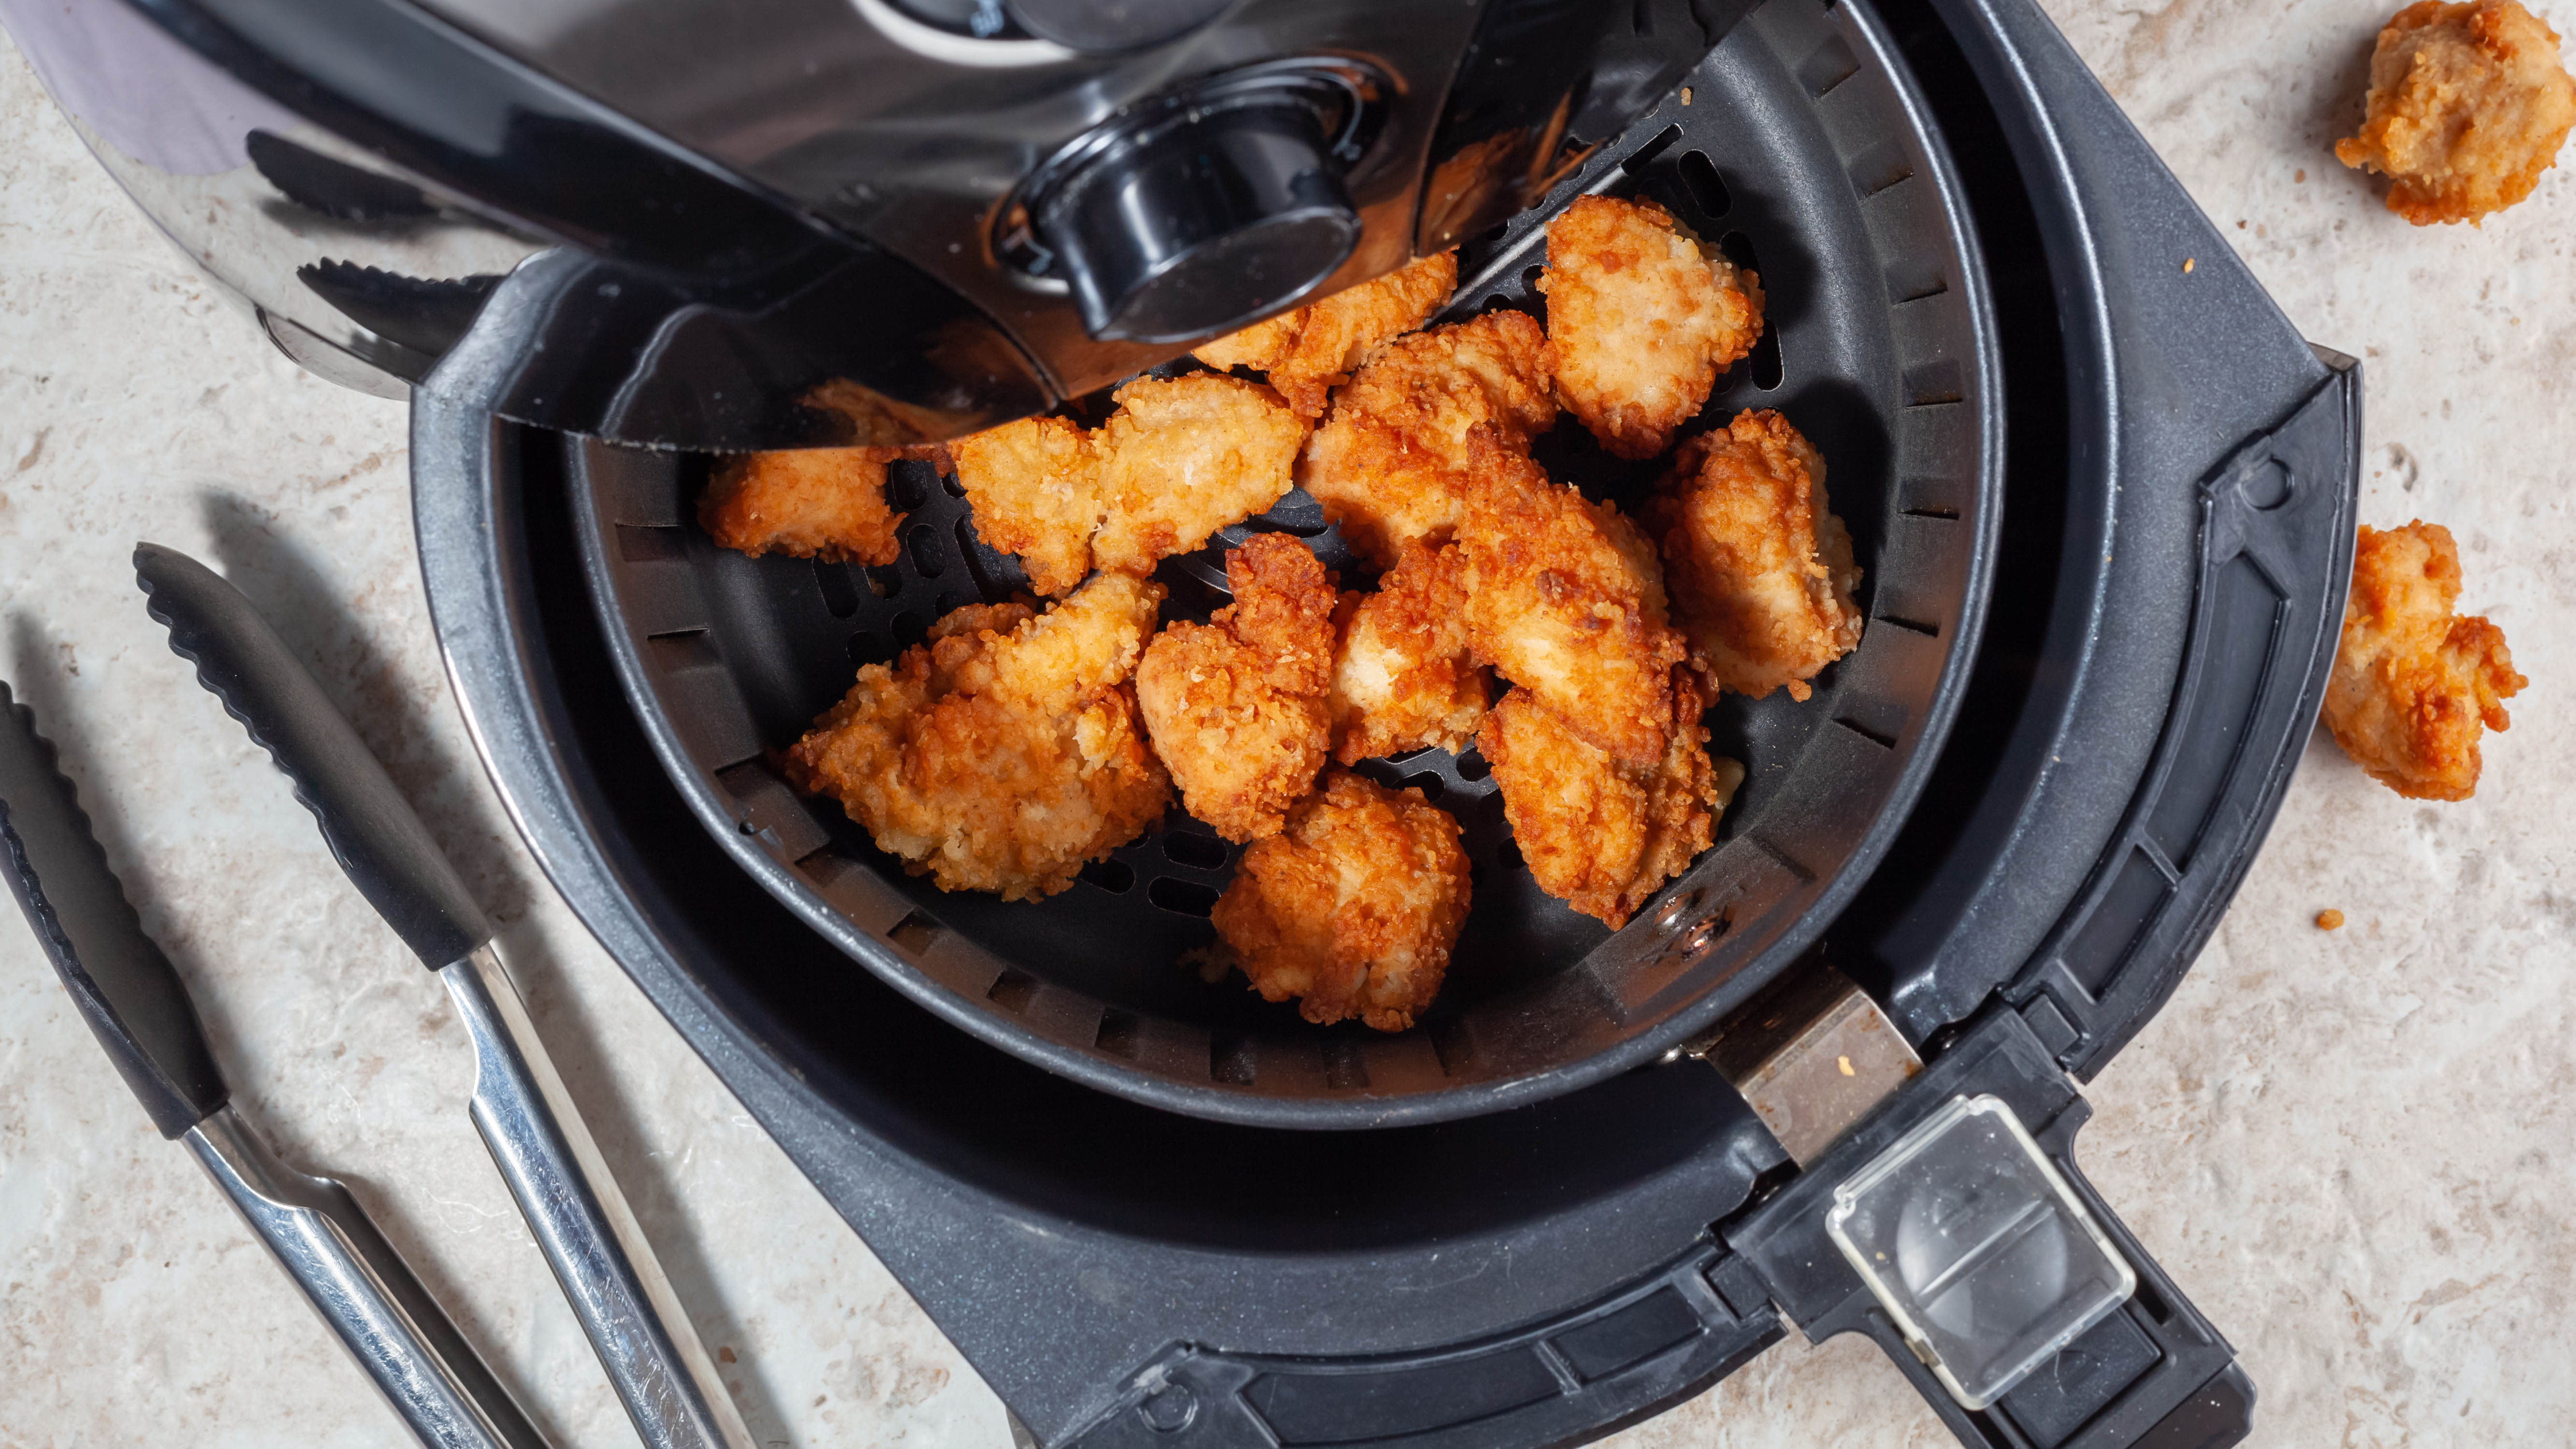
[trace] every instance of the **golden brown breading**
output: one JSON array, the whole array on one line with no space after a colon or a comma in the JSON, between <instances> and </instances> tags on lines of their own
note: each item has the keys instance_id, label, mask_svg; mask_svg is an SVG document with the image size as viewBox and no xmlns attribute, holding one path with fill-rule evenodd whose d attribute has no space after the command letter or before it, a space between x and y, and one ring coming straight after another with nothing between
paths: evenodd
<instances>
[{"instance_id":1,"label":"golden brown breading","mask_svg":"<svg viewBox=\"0 0 2576 1449\"><path fill-rule=\"evenodd\" d=\"M949 446L958 481L967 494L977 535L991 548L1019 556L1035 593L1051 597L1067 594L1091 571L1091 538L1099 524L1098 452L1093 435L1068 419L1050 416L1022 419L957 440Z\"/></svg>"},{"instance_id":2,"label":"golden brown breading","mask_svg":"<svg viewBox=\"0 0 2576 1449\"><path fill-rule=\"evenodd\" d=\"M1310 427L1265 386L1219 375L1198 374L1169 379L1142 376L1112 394L1120 406L1097 436L1103 459L1101 494L1104 520L1092 543L1094 567L1143 572L1164 557L1197 549L1219 529L1268 510L1292 485L1293 466Z\"/></svg>"},{"instance_id":3,"label":"golden brown breading","mask_svg":"<svg viewBox=\"0 0 2576 1449\"><path fill-rule=\"evenodd\" d=\"M1130 840L1161 816L1170 798L1170 782L1144 741L1128 681L1164 591L1161 586L1126 574L1104 574L1041 616L1020 605L972 606L947 617L893 666L866 665L848 695L782 756L783 772L796 789L834 795L880 846L947 890L996 890L1006 899L1037 898L1066 889L1083 864Z\"/></svg>"},{"instance_id":4,"label":"golden brown breading","mask_svg":"<svg viewBox=\"0 0 2576 1449\"><path fill-rule=\"evenodd\" d=\"M1474 466L1477 476L1457 545L1463 550L1467 621L1473 656L1548 705L1579 735L1627 765L1647 766L1664 756L1673 721L1671 667L1685 659L1684 639L1669 626L1663 581L1652 543L1612 505L1589 502L1572 486L1555 484L1529 457L1479 441Z\"/></svg>"},{"instance_id":5,"label":"golden brown breading","mask_svg":"<svg viewBox=\"0 0 2576 1449\"><path fill-rule=\"evenodd\" d=\"M1812 693L1806 681L1857 646L1865 619L1851 597L1861 578L1847 529L1829 508L1823 459L1780 413L1765 410L1740 413L1728 427L1686 440L1673 468L1639 512L1659 538L1676 624L1689 638L1691 659L1713 686L1760 698L1783 686L1801 702Z\"/></svg>"},{"instance_id":6,"label":"golden brown breading","mask_svg":"<svg viewBox=\"0 0 2576 1449\"><path fill-rule=\"evenodd\" d=\"M1306 307L1295 307L1216 339L1195 349L1191 356L1210 367L1221 370L1241 366L1265 372L1285 361L1292 353L1309 311Z\"/></svg>"},{"instance_id":7,"label":"golden brown breading","mask_svg":"<svg viewBox=\"0 0 2576 1449\"><path fill-rule=\"evenodd\" d=\"M2422 0L2398 12L2379 35L2373 54L2365 117L2357 135L2338 142L2334 153L2346 166L2387 173L2393 180L2386 205L2415 225L2471 221L2523 201L2555 159L2576 121L2576 83L2560 60L2558 35L2515 0L2473 0L2472 4Z\"/></svg>"},{"instance_id":8,"label":"golden brown breading","mask_svg":"<svg viewBox=\"0 0 2576 1449\"><path fill-rule=\"evenodd\" d=\"M1301 996L1304 1018L1323 1025L1357 1016L1379 1031L1407 1030L1436 996L1469 906L1470 870L1454 819L1413 790L1391 791L1337 766L1328 770L1321 790L1301 800L1282 833L1257 841L1244 852L1231 885L1212 910L1214 923L1254 987L1270 1002Z\"/></svg>"},{"instance_id":9,"label":"golden brown breading","mask_svg":"<svg viewBox=\"0 0 2576 1449\"><path fill-rule=\"evenodd\" d=\"M1281 830L1290 807L1307 794L1326 757L1330 726L1325 704L1333 651L1334 581L1305 544L1289 534L1258 534L1226 557L1234 603L1215 612L1206 627L1175 620L1149 643L1137 672L1136 691L1150 741L1180 789L1185 809L1233 842L1253 841Z\"/></svg>"},{"instance_id":10,"label":"golden brown breading","mask_svg":"<svg viewBox=\"0 0 2576 1449\"><path fill-rule=\"evenodd\" d=\"M2373 777L2409 799L2464 800L2473 794L2481 769L2481 729L2505 730L2510 718L2502 703L2529 682L2513 669L2503 632L2483 617L2457 617L2453 611L2461 586L2457 548L2447 528L2418 521L2387 532L2360 527L2345 619L2323 715L2339 745Z\"/></svg>"},{"instance_id":11,"label":"golden brown breading","mask_svg":"<svg viewBox=\"0 0 2576 1449\"><path fill-rule=\"evenodd\" d=\"M1471 658L1465 614L1464 553L1455 546L1435 552L1416 543L1406 545L1398 566L1384 575L1375 593L1345 592L1336 615L1338 643L1328 704L1333 723L1335 758L1343 764L1435 746L1456 753L1466 748L1487 708L1490 675Z\"/></svg>"},{"instance_id":12,"label":"golden brown breading","mask_svg":"<svg viewBox=\"0 0 2576 1449\"><path fill-rule=\"evenodd\" d=\"M1705 748L1705 696L1686 667L1673 670L1678 722L1663 758L1646 767L1623 765L1580 738L1526 689L1513 689L1488 715L1477 742L1499 785L1515 841L1540 888L1617 929L1670 878L1679 875L1711 844L1716 821L1744 776L1743 765L1731 759L1711 760Z\"/></svg>"},{"instance_id":13,"label":"golden brown breading","mask_svg":"<svg viewBox=\"0 0 2576 1449\"><path fill-rule=\"evenodd\" d=\"M1547 227L1547 268L1538 285L1548 298L1547 334L1555 352L1555 379L1560 398L1609 451L1624 459L1646 459L1660 454L1707 400L1718 372L1749 353L1761 335L1763 299L1758 280L1700 241L1654 201L1580 196Z\"/></svg>"},{"instance_id":14,"label":"golden brown breading","mask_svg":"<svg viewBox=\"0 0 2576 1449\"><path fill-rule=\"evenodd\" d=\"M1308 426L1263 385L1203 373L1177 378L1138 377L1112 394L1120 407L1102 428L1090 433L1062 417L1025 418L949 444L979 535L989 546L1020 556L1037 593L1053 596L1068 592L1094 568L1144 573L1163 557L1196 549L1218 529L1264 511L1286 492Z\"/></svg>"},{"instance_id":15,"label":"golden brown breading","mask_svg":"<svg viewBox=\"0 0 2576 1449\"><path fill-rule=\"evenodd\" d=\"M1261 322L1199 348L1194 355L1212 368L1245 366L1264 371L1270 385L1301 415L1312 419L1324 414L1330 394L1387 341L1418 327L1444 304L1455 289L1457 270L1454 250L1422 258L1396 271Z\"/></svg>"},{"instance_id":16,"label":"golden brown breading","mask_svg":"<svg viewBox=\"0 0 2576 1449\"><path fill-rule=\"evenodd\" d=\"M1384 568L1394 567L1406 542L1444 544L1463 517L1472 436L1481 434L1518 451L1555 420L1557 409L1551 386L1552 355L1540 324L1520 312L1501 311L1396 339L1336 393L1331 414L1315 433L1298 468L1298 479L1355 548Z\"/></svg>"},{"instance_id":17,"label":"golden brown breading","mask_svg":"<svg viewBox=\"0 0 2576 1449\"><path fill-rule=\"evenodd\" d=\"M879 565L893 564L900 553L899 530L905 515L891 510L884 495L887 466L906 453L901 447L861 447L764 452L734 457L719 465L698 504L698 520L719 545L757 557L773 551L796 557Z\"/></svg>"}]
</instances>

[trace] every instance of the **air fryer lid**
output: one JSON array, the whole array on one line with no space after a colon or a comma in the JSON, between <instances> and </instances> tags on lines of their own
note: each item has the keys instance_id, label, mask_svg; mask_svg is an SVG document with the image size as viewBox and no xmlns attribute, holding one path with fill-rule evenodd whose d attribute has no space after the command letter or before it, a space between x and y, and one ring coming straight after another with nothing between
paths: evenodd
<instances>
[{"instance_id":1,"label":"air fryer lid","mask_svg":"<svg viewBox=\"0 0 2576 1449\"><path fill-rule=\"evenodd\" d=\"M691 521L704 458L580 444L574 488L585 560L627 691L692 811L754 878L852 957L961 1028L1092 1085L1164 1107L1247 1123L1346 1127L1453 1118L1564 1091L1653 1058L1739 1001L1802 953L1879 857L1937 751L1980 624L1999 470L1999 392L1985 284L1944 151L1876 21L1858 9L1775 0L1734 31L1672 94L1527 216L1464 251L1456 316L1497 305L1537 308L1544 218L1582 191L1650 194L1763 277L1770 323L1764 346L1725 377L1704 418L1776 406L1827 458L1829 493L1853 534L1869 619L1859 649L1818 678L1813 700L1725 698L1710 714L1711 748L1750 767L1715 849L1615 935L1539 893L1510 846L1495 788L1477 758L1432 751L1368 767L1382 780L1420 786L1463 822L1477 901L1438 1004L1412 1032L1317 1028L1252 996L1238 979L1205 980L1182 959L1214 938L1205 913L1229 876L1234 851L1180 811L1043 904L942 893L882 853L831 803L798 800L765 759L846 690L853 662L889 658L946 610L1018 587L1016 565L977 543L954 484L899 464L892 482L911 511L902 561L873 571L720 551ZM1257 528L1299 532L1352 583L1361 570L1310 500L1298 494L1166 571L1175 615L1222 603L1222 546ZM1538 445L1553 474L1630 504L1655 470L1614 464L1569 419Z\"/></svg>"}]
</instances>

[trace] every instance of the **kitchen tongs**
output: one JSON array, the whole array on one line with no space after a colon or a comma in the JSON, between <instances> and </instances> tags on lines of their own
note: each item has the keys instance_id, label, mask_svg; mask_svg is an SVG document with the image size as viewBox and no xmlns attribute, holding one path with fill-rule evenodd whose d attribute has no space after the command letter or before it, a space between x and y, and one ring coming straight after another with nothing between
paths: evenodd
<instances>
[{"instance_id":1,"label":"kitchen tongs","mask_svg":"<svg viewBox=\"0 0 2576 1449\"><path fill-rule=\"evenodd\" d=\"M150 614L169 629L173 651L198 665L198 677L289 777L350 880L443 983L473 1044L477 1068L470 1114L647 1449L752 1449L749 1433L553 1066L497 953L492 924L381 765L301 663L237 588L181 552L146 543L133 556Z\"/></svg>"},{"instance_id":2,"label":"kitchen tongs","mask_svg":"<svg viewBox=\"0 0 2576 1449\"><path fill-rule=\"evenodd\" d=\"M191 1000L173 965L146 934L94 837L71 783L58 771L54 747L37 733L31 713L0 686L0 866L73 1002L164 1137L185 1143L422 1443L437 1449L544 1449L545 1441L343 1185L286 1166L262 1136L233 1109Z\"/></svg>"},{"instance_id":3,"label":"kitchen tongs","mask_svg":"<svg viewBox=\"0 0 2576 1449\"><path fill-rule=\"evenodd\" d=\"M648 1449L751 1449L750 1436L556 1073L495 950L492 925L381 766L300 663L239 590L183 554L145 543L134 556L151 615L169 628L173 647L288 775L350 879L444 983L473 1044L478 1067L470 1114ZM0 866L75 1003L164 1136L184 1140L418 1437L437 1449L543 1449L542 1437L342 1186L294 1171L234 1112L182 980L144 931L30 713L0 688Z\"/></svg>"}]
</instances>

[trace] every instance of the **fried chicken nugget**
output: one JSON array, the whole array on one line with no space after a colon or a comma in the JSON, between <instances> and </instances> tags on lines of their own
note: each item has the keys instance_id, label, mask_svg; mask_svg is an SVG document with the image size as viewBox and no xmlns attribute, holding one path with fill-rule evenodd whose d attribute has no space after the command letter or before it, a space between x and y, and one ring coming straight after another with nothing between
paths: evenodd
<instances>
[{"instance_id":1,"label":"fried chicken nugget","mask_svg":"<svg viewBox=\"0 0 2576 1449\"><path fill-rule=\"evenodd\" d=\"M1115 573L1102 575L1041 616L1020 605L970 606L945 617L927 642L907 650L894 666L863 666L850 693L782 755L783 774L801 792L832 794L881 847L947 890L988 890L1010 900L1039 898L1068 888L1083 864L1132 839L1162 815L1171 796L1169 778L1144 741L1128 681L1165 591L1147 580Z\"/></svg>"},{"instance_id":2,"label":"fried chicken nugget","mask_svg":"<svg viewBox=\"0 0 2576 1449\"><path fill-rule=\"evenodd\" d=\"M1101 431L1103 521L1091 544L1094 567L1144 572L1165 556L1197 550L1219 529L1270 509L1292 486L1294 464L1310 427L1265 386L1225 376L1198 374L1174 378L1138 377L1112 394L1120 406Z\"/></svg>"},{"instance_id":3,"label":"fried chicken nugget","mask_svg":"<svg viewBox=\"0 0 2576 1449\"><path fill-rule=\"evenodd\" d=\"M1433 1002L1470 904L1470 868L1455 819L1413 790L1391 791L1337 766L1328 770L1321 790L1300 800L1283 832L1255 842L1244 852L1231 885L1212 909L1213 922L1255 989L1272 1002L1299 997L1304 1018L1323 1025L1357 1016L1379 1031L1404 1031Z\"/></svg>"},{"instance_id":4,"label":"fried chicken nugget","mask_svg":"<svg viewBox=\"0 0 2576 1449\"><path fill-rule=\"evenodd\" d=\"M899 530L905 515L891 509L885 497L886 468L908 450L896 447L848 447L765 452L732 457L718 466L698 505L699 522L719 545L757 557L770 552L875 566L895 563L900 551Z\"/></svg>"},{"instance_id":5,"label":"fried chicken nugget","mask_svg":"<svg viewBox=\"0 0 2576 1449\"><path fill-rule=\"evenodd\" d=\"M1544 330L1522 312L1501 311L1396 339L1336 393L1332 412L1312 436L1298 470L1298 479L1355 548L1386 569L1397 565L1403 543L1420 542L1436 547L1447 541L1464 516L1473 435L1483 434L1520 452L1558 416L1550 379L1554 363Z\"/></svg>"},{"instance_id":6,"label":"fried chicken nugget","mask_svg":"<svg viewBox=\"0 0 2576 1449\"><path fill-rule=\"evenodd\" d=\"M1478 739L1501 793L1514 839L1540 888L1617 930L1668 880L1682 873L1712 843L1715 824L1743 779L1744 767L1732 759L1711 760L1705 748L1705 696L1687 668L1676 668L1673 687L1679 719L1661 759L1645 767L1622 764L1584 740L1526 689L1515 688L1488 714Z\"/></svg>"},{"instance_id":7,"label":"fried chicken nugget","mask_svg":"<svg viewBox=\"0 0 2576 1449\"><path fill-rule=\"evenodd\" d=\"M1234 603L1215 612L1206 627L1175 620L1148 644L1135 680L1138 700L1152 746L1179 786L1185 808L1230 841L1246 842L1277 833L1325 761L1330 734L1325 699L1333 658L1334 581L1305 543L1288 534L1259 534L1226 556Z\"/></svg>"},{"instance_id":8,"label":"fried chicken nugget","mask_svg":"<svg viewBox=\"0 0 2576 1449\"><path fill-rule=\"evenodd\" d=\"M2458 617L2453 611L2461 586L2457 548L2447 528L2418 521L2387 532L2360 527L2345 620L2323 710L2326 722L2340 746L2374 778L2407 798L2452 801L2471 798L2481 770L2481 729L2505 730L2511 721L2503 703L2529 682L2513 669L2503 632L2482 616Z\"/></svg>"},{"instance_id":9,"label":"fried chicken nugget","mask_svg":"<svg viewBox=\"0 0 2576 1449\"><path fill-rule=\"evenodd\" d=\"M1119 409L1093 433L1062 417L1022 419L949 444L980 537L995 549L1019 555L1038 594L1056 597L1069 591L1094 569L1148 572L1160 558L1198 548L1218 529L1266 510L1287 491L1308 426L1267 387L1237 379L1201 373L1177 378L1139 377L1113 393Z\"/></svg>"},{"instance_id":10,"label":"fried chicken nugget","mask_svg":"<svg viewBox=\"0 0 2576 1449\"><path fill-rule=\"evenodd\" d=\"M1627 766L1649 766L1664 756L1674 721L1671 668L1686 657L1685 641L1669 624L1663 580L1652 542L1613 506L1588 501L1572 486L1555 484L1530 458L1479 440L1474 466L1478 476L1457 541L1464 554L1465 613L1473 656L1547 704L1575 733Z\"/></svg>"},{"instance_id":11,"label":"fried chicken nugget","mask_svg":"<svg viewBox=\"0 0 2576 1449\"><path fill-rule=\"evenodd\" d=\"M1828 506L1824 462L1803 436L1776 411L1740 413L1727 428L1689 439L1640 515L1659 540L1676 623L1689 638L1691 659L1713 686L1761 698L1784 685L1796 701L1810 698L1808 679L1858 645L1864 621L1852 595L1861 578L1847 528Z\"/></svg>"},{"instance_id":12,"label":"fried chicken nugget","mask_svg":"<svg viewBox=\"0 0 2576 1449\"><path fill-rule=\"evenodd\" d=\"M1264 371L1270 385L1303 417L1314 418L1324 414L1330 394L1386 342L1419 326L1449 300L1457 281L1455 250L1424 257L1401 269L1266 320L1196 349L1197 360L1219 369L1244 366Z\"/></svg>"},{"instance_id":13,"label":"fried chicken nugget","mask_svg":"<svg viewBox=\"0 0 2576 1449\"><path fill-rule=\"evenodd\" d=\"M1555 381L1562 400L1611 454L1634 461L1658 456L1708 399L1718 372L1748 354L1761 334L1763 299L1756 274L1740 270L1652 201L1579 197L1547 227L1547 267L1538 284L1548 299L1547 335L1555 351Z\"/></svg>"},{"instance_id":14,"label":"fried chicken nugget","mask_svg":"<svg viewBox=\"0 0 2576 1449\"><path fill-rule=\"evenodd\" d=\"M2422 0L2398 12L2379 35L2374 49L2364 121L2356 135L2337 142L2334 154L2347 166L2380 172L2393 178L2386 206L2415 225L2479 220L2526 198L2576 126L2576 83L2560 60L2558 35L2515 0L2473 0L2473 4Z\"/></svg>"},{"instance_id":15,"label":"fried chicken nugget","mask_svg":"<svg viewBox=\"0 0 2576 1449\"><path fill-rule=\"evenodd\" d=\"M1455 545L1437 552L1411 542L1374 593L1345 592L1336 613L1338 641L1328 702L1334 732L1334 757L1342 764L1434 746L1455 753L1467 748L1488 706L1490 674L1471 657L1465 613L1464 552Z\"/></svg>"},{"instance_id":16,"label":"fried chicken nugget","mask_svg":"<svg viewBox=\"0 0 2576 1449\"><path fill-rule=\"evenodd\" d=\"M959 483L966 491L976 533L990 548L1019 556L1033 590L1041 596L1059 597L1072 591L1091 571L1091 539L1099 524L1099 452L1092 434L1066 418L1050 416L1020 419L958 440L949 445Z\"/></svg>"}]
</instances>

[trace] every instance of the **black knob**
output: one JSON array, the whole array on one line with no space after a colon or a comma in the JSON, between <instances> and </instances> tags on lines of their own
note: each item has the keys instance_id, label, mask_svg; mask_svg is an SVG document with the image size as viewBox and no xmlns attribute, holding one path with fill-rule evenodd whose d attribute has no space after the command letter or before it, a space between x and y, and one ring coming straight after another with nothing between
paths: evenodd
<instances>
[{"instance_id":1,"label":"black knob","mask_svg":"<svg viewBox=\"0 0 2576 1449\"><path fill-rule=\"evenodd\" d=\"M1067 283L1088 331L1096 337L1162 343L1188 341L1231 330L1306 293L1332 273L1353 250L1363 229L1334 160L1324 114L1295 96L1273 91L1211 104L1174 107L1147 125L1131 126L1094 141L1088 154L1031 200L1030 219L1039 240L1053 256L1051 271Z\"/></svg>"},{"instance_id":2,"label":"black knob","mask_svg":"<svg viewBox=\"0 0 2576 1449\"><path fill-rule=\"evenodd\" d=\"M1116 52L1141 48L1170 41L1216 18L1236 0L1008 0L1009 13L1027 32L1083 52Z\"/></svg>"}]
</instances>

